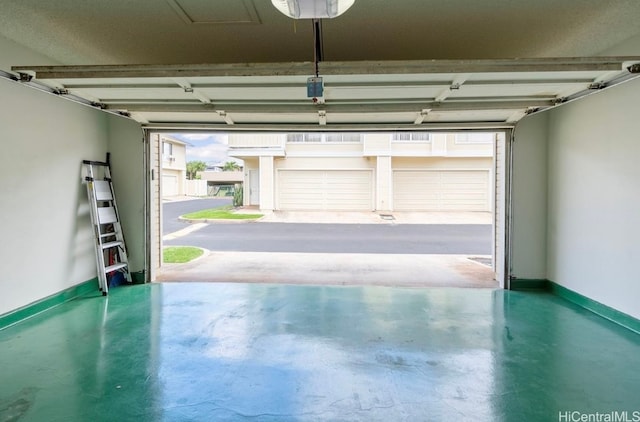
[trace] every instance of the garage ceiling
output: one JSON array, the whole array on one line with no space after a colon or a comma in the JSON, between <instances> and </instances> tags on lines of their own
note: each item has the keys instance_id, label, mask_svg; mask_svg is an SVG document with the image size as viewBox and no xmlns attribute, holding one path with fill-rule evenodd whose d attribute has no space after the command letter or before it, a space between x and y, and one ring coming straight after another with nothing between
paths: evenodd
<instances>
[{"instance_id":1,"label":"garage ceiling","mask_svg":"<svg viewBox=\"0 0 640 422\"><path fill-rule=\"evenodd\" d=\"M277 11L268 0L1 0L0 34L52 58L52 64L166 64L300 62L313 60L311 26L310 21L293 21ZM323 22L325 59L329 61L456 59L486 59L528 57L582 57L600 55L607 49L639 33L640 3L636 0L357 0L343 16ZM38 63L14 63L20 65Z\"/></svg>"},{"instance_id":2,"label":"garage ceiling","mask_svg":"<svg viewBox=\"0 0 640 422\"><path fill-rule=\"evenodd\" d=\"M602 0L490 0L470 2L466 0L359 0L341 17L323 22L324 61L318 66L325 83L325 97L316 105L306 94L306 79L314 74L311 22L290 20L278 12L268 0L109 0L3 0L3 11L0 15L0 34L51 58L49 63L15 63L12 69L28 84L43 86L59 95L91 103L106 110L131 116L150 128L201 128L214 130L275 129L355 129L372 126L403 129L415 129L442 126L509 126L527 114L549 108L637 76L639 57L597 57L603 51L639 33L640 3L636 0Z\"/></svg>"}]
</instances>

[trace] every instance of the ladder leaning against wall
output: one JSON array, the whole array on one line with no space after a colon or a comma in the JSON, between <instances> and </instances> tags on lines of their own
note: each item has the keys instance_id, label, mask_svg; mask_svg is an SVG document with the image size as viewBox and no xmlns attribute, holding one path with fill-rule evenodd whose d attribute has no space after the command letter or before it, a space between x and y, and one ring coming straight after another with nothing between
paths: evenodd
<instances>
[{"instance_id":1,"label":"ladder leaning against wall","mask_svg":"<svg viewBox=\"0 0 640 422\"><path fill-rule=\"evenodd\" d=\"M131 284L131 277L129 269L127 252L116 203L111 176L109 156L108 153L106 162L83 160L86 172L85 178L90 208L95 241L95 251L99 285L103 295L107 295L110 282L120 278Z\"/></svg>"}]
</instances>

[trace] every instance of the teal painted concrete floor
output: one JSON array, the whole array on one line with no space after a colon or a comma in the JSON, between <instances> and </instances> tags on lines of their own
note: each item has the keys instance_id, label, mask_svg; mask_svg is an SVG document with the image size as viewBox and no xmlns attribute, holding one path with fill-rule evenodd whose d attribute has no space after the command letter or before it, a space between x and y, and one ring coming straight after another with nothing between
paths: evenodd
<instances>
[{"instance_id":1,"label":"teal painted concrete floor","mask_svg":"<svg viewBox=\"0 0 640 422\"><path fill-rule=\"evenodd\" d=\"M411 289L380 287L331 287L282 285L185 283L142 285L113 289L108 298L97 296L80 298L0 331L0 421L478 421L559 421L559 412L589 412L640 411L640 336L556 297L541 293L443 288Z\"/></svg>"}]
</instances>

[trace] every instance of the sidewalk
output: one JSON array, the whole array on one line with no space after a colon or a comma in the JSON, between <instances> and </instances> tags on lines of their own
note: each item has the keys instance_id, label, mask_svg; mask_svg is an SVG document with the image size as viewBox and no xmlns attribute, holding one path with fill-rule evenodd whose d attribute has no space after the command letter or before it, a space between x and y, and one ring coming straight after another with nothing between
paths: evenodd
<instances>
[{"instance_id":1,"label":"sidewalk","mask_svg":"<svg viewBox=\"0 0 640 422\"><path fill-rule=\"evenodd\" d=\"M191 196L181 195L177 195L175 196L166 196L162 197L162 202L175 202L188 201L195 200L204 199L215 198L213 197L205 197Z\"/></svg>"},{"instance_id":2,"label":"sidewalk","mask_svg":"<svg viewBox=\"0 0 640 422\"><path fill-rule=\"evenodd\" d=\"M492 216L490 212L394 212L389 213L381 212L335 211L274 211L255 221L266 222L297 223L355 224L492 224ZM260 212L256 209L247 207L236 211L238 213L253 213Z\"/></svg>"},{"instance_id":3,"label":"sidewalk","mask_svg":"<svg viewBox=\"0 0 640 422\"><path fill-rule=\"evenodd\" d=\"M369 211L275 211L263 212L256 206L247 206L236 209L237 214L250 214L261 213L265 215L261 218L256 220L228 220L234 222L253 222L304 223L347 224L493 224L491 212L445 211L426 212L398 211L391 212ZM176 202L198 200L203 198L186 196L162 197L162 202ZM219 223L212 220L208 223ZM227 220L220 220L221 224Z\"/></svg>"}]
</instances>

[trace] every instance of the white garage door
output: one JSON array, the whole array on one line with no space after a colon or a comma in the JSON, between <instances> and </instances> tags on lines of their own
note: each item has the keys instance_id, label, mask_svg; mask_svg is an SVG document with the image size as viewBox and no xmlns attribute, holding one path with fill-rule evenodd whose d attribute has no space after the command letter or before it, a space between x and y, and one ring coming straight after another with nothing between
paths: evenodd
<instances>
[{"instance_id":1,"label":"white garage door","mask_svg":"<svg viewBox=\"0 0 640 422\"><path fill-rule=\"evenodd\" d=\"M489 171L483 170L473 170L413 171L395 170L393 174L393 190L394 210L403 211L441 211L448 210L471 211L490 211L490 206L489 202L490 198Z\"/></svg>"},{"instance_id":2,"label":"white garage door","mask_svg":"<svg viewBox=\"0 0 640 422\"><path fill-rule=\"evenodd\" d=\"M163 175L162 180L162 192L164 197L178 195L178 180L177 176L173 175Z\"/></svg>"},{"instance_id":3,"label":"white garage door","mask_svg":"<svg viewBox=\"0 0 640 422\"><path fill-rule=\"evenodd\" d=\"M372 188L372 172L367 170L278 170L278 209L283 210L364 210L369 211L373 209Z\"/></svg>"}]
</instances>

